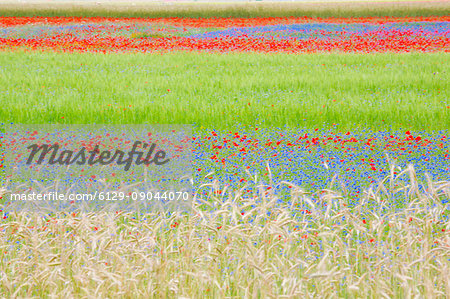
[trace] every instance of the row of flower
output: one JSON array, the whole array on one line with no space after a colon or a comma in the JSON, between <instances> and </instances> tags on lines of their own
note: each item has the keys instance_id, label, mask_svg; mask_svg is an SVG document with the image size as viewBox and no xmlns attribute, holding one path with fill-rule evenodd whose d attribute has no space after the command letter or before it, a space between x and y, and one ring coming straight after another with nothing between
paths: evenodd
<instances>
[{"instance_id":1,"label":"row of flower","mask_svg":"<svg viewBox=\"0 0 450 299\"><path fill-rule=\"evenodd\" d=\"M339 24L346 23L362 23L383 24L395 22L446 22L450 21L450 16L441 16L439 17L402 17L404 18L382 17L354 18L322 18L300 17L279 17L257 18L117 18L95 17L86 18L84 17L0 17L0 27L7 27L24 25L41 24L62 25L66 24L87 23L120 22L132 24L144 22L149 23L161 23L184 27L202 28L204 27L227 28L235 27L258 26L285 24L314 23L335 23Z\"/></svg>"},{"instance_id":2,"label":"row of flower","mask_svg":"<svg viewBox=\"0 0 450 299\"><path fill-rule=\"evenodd\" d=\"M387 132L363 131L341 132L330 130L291 131L254 129L243 132L229 132L213 131L209 134L194 137L194 157L195 177L198 184L203 183L206 176L210 181L217 179L222 182L226 182L233 187L241 186L246 183L253 186L255 181L274 186L284 181L290 182L312 192L329 187L334 176L334 182L357 201L363 190L373 184L377 184L389 175L397 176L410 164L415 166L418 180L425 183L427 174L433 180L450 180L450 138L443 132L426 133L422 132ZM246 192L252 192L251 187ZM395 168L391 174L393 164Z\"/></svg>"},{"instance_id":3,"label":"row of flower","mask_svg":"<svg viewBox=\"0 0 450 299\"><path fill-rule=\"evenodd\" d=\"M292 18L236 19L117 19L93 18L0 18L0 50L22 48L37 50L44 50L92 52L120 52L124 51L143 52L180 50L185 51L210 51L221 52L238 51L283 52L292 53L337 51L342 52L406 52L415 51L426 52L443 51L448 52L450 48L450 17L438 17L434 18L405 18L327 19Z\"/></svg>"},{"instance_id":4,"label":"row of flower","mask_svg":"<svg viewBox=\"0 0 450 299\"><path fill-rule=\"evenodd\" d=\"M179 131L180 137L170 140L166 138L158 139L152 137L147 141L149 145L155 142L165 150L177 154L173 158L176 163L163 168L156 168L164 173L157 174L153 168L152 173L166 182L174 182L193 171L194 189L199 190L202 184L216 180L233 188L247 184L251 185L245 192L252 193L254 187L261 183L282 192L290 190L285 185L277 187L283 181L300 186L306 190L314 192L329 187L332 180L356 202L364 189L373 184L377 184L389 175L396 177L410 164L415 166L419 181L426 183L428 175L432 181L450 181L450 138L446 132L379 132L366 130L343 132L336 130L283 130L255 128L246 127L238 131L224 131L196 132L192 138ZM45 169L23 165L27 155L22 153L24 148L21 144L28 141L49 143L47 134L38 139L32 134L27 137L13 137L13 141L5 143L7 152L14 152L15 162L25 173L37 171L41 177L54 168ZM105 137L97 136L80 143L89 155L99 143L111 151L117 142L124 143L119 148L131 148L134 144L132 136L116 138L109 137L107 133ZM97 168L92 172L82 166L72 166L73 173L67 180L86 180L90 184L105 178L114 180L114 174L107 168L105 173ZM119 172L127 178L131 183L142 180L142 173L134 168L131 173L122 170L123 166L119 166ZM62 139L61 144L66 146L76 141L70 134L68 139ZM70 153L66 152L59 159L70 159ZM2 161L4 157L0 157L0 171L3 165ZM190 164L188 159L192 160L192 168ZM49 174L50 178L55 175Z\"/></svg>"}]
</instances>

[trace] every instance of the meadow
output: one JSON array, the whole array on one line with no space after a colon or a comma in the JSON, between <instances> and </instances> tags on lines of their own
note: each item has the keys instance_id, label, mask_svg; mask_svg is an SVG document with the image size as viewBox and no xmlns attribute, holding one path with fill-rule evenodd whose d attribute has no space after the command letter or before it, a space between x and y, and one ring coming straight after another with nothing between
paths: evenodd
<instances>
[{"instance_id":1,"label":"meadow","mask_svg":"<svg viewBox=\"0 0 450 299\"><path fill-rule=\"evenodd\" d=\"M333 53L304 55L232 53L226 55L193 53L143 54L44 53L36 52L0 52L0 59L0 99L3 104L0 110L0 119L18 123L130 123L193 124L200 128L219 129L235 128L244 125L267 127L298 127L310 129L328 127L338 124L338 129L345 130L362 127L377 130L447 130L450 126L450 89L448 85L449 53L423 54L419 53L337 54Z\"/></svg>"},{"instance_id":2,"label":"meadow","mask_svg":"<svg viewBox=\"0 0 450 299\"><path fill-rule=\"evenodd\" d=\"M450 292L450 220L450 143L449 60L450 22L447 2L406 3L309 4L265 4L208 6L114 7L65 6L61 8L0 6L0 133L4 124L193 124L192 161L194 198L191 212L166 212L140 213L131 209L112 212L51 212L13 211L4 199L15 190L3 179L0 186L0 297L40 297L247 298L270 297L292 298L341 297L350 298L409 297L445 298ZM0 159L0 168L8 167L8 162ZM20 191L33 192L21 185Z\"/></svg>"}]
</instances>

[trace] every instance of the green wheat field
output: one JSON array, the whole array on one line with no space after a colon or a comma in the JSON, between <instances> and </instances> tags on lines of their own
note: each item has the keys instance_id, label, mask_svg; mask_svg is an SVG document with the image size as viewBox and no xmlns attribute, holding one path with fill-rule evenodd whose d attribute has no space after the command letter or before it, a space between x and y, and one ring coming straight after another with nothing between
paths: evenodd
<instances>
[{"instance_id":1,"label":"green wheat field","mask_svg":"<svg viewBox=\"0 0 450 299\"><path fill-rule=\"evenodd\" d=\"M0 99L3 104L0 108L0 117L17 123L120 124L152 123L173 124L194 124L198 127L227 128L243 125L255 125L271 127L298 126L313 128L336 124L345 129L354 128L362 125L372 129L393 129L406 128L420 130L447 130L450 126L450 94L449 79L450 57L448 53L428 54L320 54L300 55L278 54L204 54L189 53L151 54L77 54L1 52L0 57Z\"/></svg>"}]
</instances>

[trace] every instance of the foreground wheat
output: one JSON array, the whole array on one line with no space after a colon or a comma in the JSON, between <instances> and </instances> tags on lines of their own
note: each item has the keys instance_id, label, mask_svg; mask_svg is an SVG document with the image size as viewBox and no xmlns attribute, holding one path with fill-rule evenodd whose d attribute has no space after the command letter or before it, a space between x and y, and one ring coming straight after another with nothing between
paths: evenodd
<instances>
[{"instance_id":1,"label":"foreground wheat","mask_svg":"<svg viewBox=\"0 0 450 299\"><path fill-rule=\"evenodd\" d=\"M40 217L30 213L12 213L0 221L0 295L7 297L86 297L108 298L129 297L191 297L351 297L444 297L450 293L450 240L448 214L450 191L450 182L428 182L421 191L415 179L414 170L410 167L400 175L410 177L408 184L402 184L393 174L375 188L369 189L358 204L332 190L325 190L314 195L318 200L311 200L312 196L293 185L289 203L279 203L275 194L265 188L253 197L245 198L239 190L227 193L233 196L223 197L216 184L202 186L203 190L208 190L208 196L197 196L191 214L168 214L104 213L57 215L53 218ZM400 207L398 203L401 194L404 200Z\"/></svg>"}]
</instances>

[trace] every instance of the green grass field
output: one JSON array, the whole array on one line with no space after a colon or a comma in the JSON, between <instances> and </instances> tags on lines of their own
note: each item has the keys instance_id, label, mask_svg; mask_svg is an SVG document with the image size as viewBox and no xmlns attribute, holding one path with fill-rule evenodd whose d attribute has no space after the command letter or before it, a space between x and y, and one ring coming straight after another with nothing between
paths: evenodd
<instances>
[{"instance_id":1,"label":"green grass field","mask_svg":"<svg viewBox=\"0 0 450 299\"><path fill-rule=\"evenodd\" d=\"M450 126L450 92L448 72L450 68L449 54L317 54L313 55L217 54L174 53L168 54L76 54L28 52L0 52L0 99L1 103L0 115L1 122L30 123L132 123L194 124L198 127L228 128L237 125L255 125L271 127L281 127L285 126L309 128L323 127L336 123L341 128L397 129L402 128L421 130L447 130Z\"/></svg>"}]
</instances>

